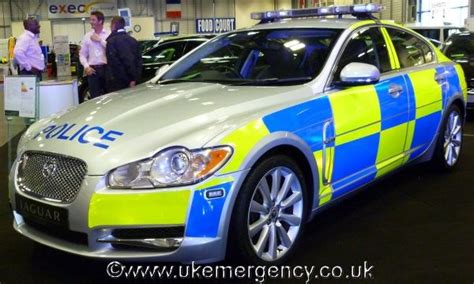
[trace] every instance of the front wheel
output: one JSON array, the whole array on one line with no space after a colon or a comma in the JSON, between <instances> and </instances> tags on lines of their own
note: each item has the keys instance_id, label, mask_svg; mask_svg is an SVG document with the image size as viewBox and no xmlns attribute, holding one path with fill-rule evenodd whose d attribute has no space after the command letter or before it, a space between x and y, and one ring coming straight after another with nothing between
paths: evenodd
<instances>
[{"instance_id":1,"label":"front wheel","mask_svg":"<svg viewBox=\"0 0 474 284\"><path fill-rule=\"evenodd\" d=\"M434 164L438 169L445 170L451 170L457 165L461 153L463 138L463 118L460 109L455 105L453 105L448 108L447 115L444 117L442 127L439 133L435 152L435 156L433 160Z\"/></svg>"},{"instance_id":2,"label":"front wheel","mask_svg":"<svg viewBox=\"0 0 474 284\"><path fill-rule=\"evenodd\" d=\"M296 163L286 156L277 155L269 158L258 164L250 173L243 185L236 201L231 222L230 240L228 244L239 259L249 263L274 264L283 262L293 253L304 226L306 217L305 210L307 199L307 192L305 180L302 172Z\"/></svg>"}]
</instances>

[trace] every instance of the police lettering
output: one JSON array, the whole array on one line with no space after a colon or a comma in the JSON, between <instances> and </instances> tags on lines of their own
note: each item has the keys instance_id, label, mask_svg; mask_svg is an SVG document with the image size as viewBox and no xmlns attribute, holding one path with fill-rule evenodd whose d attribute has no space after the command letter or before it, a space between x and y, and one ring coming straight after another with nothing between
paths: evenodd
<instances>
[{"instance_id":1,"label":"police lettering","mask_svg":"<svg viewBox=\"0 0 474 284\"><path fill-rule=\"evenodd\" d=\"M48 126L35 135L33 139L37 138L41 135L43 135L45 139L55 139L69 141L75 141L81 144L91 144L92 146L104 149L108 149L110 142L114 142L117 138L123 135L124 133L119 131L113 130L107 130L99 126L91 126L87 125L79 126L75 124L66 124L68 123L60 125L52 125Z\"/></svg>"}]
</instances>

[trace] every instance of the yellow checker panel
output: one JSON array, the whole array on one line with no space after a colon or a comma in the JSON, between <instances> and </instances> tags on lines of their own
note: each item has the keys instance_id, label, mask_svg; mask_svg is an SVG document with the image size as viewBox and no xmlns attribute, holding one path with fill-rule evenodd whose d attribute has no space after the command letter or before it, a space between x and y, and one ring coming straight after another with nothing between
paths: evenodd
<instances>
[{"instance_id":1,"label":"yellow checker panel","mask_svg":"<svg viewBox=\"0 0 474 284\"><path fill-rule=\"evenodd\" d=\"M440 85L434 81L435 77L435 71L433 68L431 69L414 72L409 73L409 77L413 86L415 96L416 110L416 118L419 118L428 115L437 111L441 111L442 107L442 91ZM422 108L427 107L427 110Z\"/></svg>"},{"instance_id":2,"label":"yellow checker panel","mask_svg":"<svg viewBox=\"0 0 474 284\"><path fill-rule=\"evenodd\" d=\"M399 167L403 165L404 161L402 160L403 156L404 155L399 155L378 165L377 166L377 171L376 178L377 178L391 172Z\"/></svg>"},{"instance_id":3,"label":"yellow checker panel","mask_svg":"<svg viewBox=\"0 0 474 284\"><path fill-rule=\"evenodd\" d=\"M233 177L229 176L225 177L217 177L213 178L209 181L205 182L197 187L196 190L200 190L205 189L216 186L222 184L234 181Z\"/></svg>"},{"instance_id":4,"label":"yellow checker panel","mask_svg":"<svg viewBox=\"0 0 474 284\"><path fill-rule=\"evenodd\" d=\"M317 151L313 153L313 154L318 166L319 184L319 204L320 206L328 202L332 199L332 188L330 184L326 185L323 184L323 178L322 174L323 166L323 162L322 151ZM325 176L330 182L332 175L333 167L334 151L334 147L327 147L326 158L326 172Z\"/></svg>"},{"instance_id":5,"label":"yellow checker panel","mask_svg":"<svg viewBox=\"0 0 474 284\"><path fill-rule=\"evenodd\" d=\"M408 124L408 128L407 135L405 143L404 151L407 152L411 149L411 147L413 140L415 128L416 121L409 121ZM404 163L408 162L410 155L406 154L408 155L404 158Z\"/></svg>"},{"instance_id":6,"label":"yellow checker panel","mask_svg":"<svg viewBox=\"0 0 474 284\"><path fill-rule=\"evenodd\" d=\"M329 98L333 112L336 140L336 144L339 145L371 135L380 131L381 127L380 123L381 119L381 115L378 97L373 85L356 87L329 94Z\"/></svg>"},{"instance_id":7,"label":"yellow checker panel","mask_svg":"<svg viewBox=\"0 0 474 284\"><path fill-rule=\"evenodd\" d=\"M165 225L184 224L186 217L191 190L187 189L185 190L163 191L155 192L128 194L94 193L91 200L89 210L88 227L92 228L100 226L127 225Z\"/></svg>"},{"instance_id":8,"label":"yellow checker panel","mask_svg":"<svg viewBox=\"0 0 474 284\"><path fill-rule=\"evenodd\" d=\"M263 138L270 134L267 128L261 119L252 122L234 131L223 139L221 142L221 144L231 145L234 149L234 153L230 160L223 169L218 172L221 174L230 173L239 170L242 163L247 156L251 149Z\"/></svg>"},{"instance_id":9,"label":"yellow checker panel","mask_svg":"<svg viewBox=\"0 0 474 284\"><path fill-rule=\"evenodd\" d=\"M380 140L377 155L376 165L390 159L403 153L404 151L405 138L408 126L408 123L405 123L385 130L380 133Z\"/></svg>"}]
</instances>

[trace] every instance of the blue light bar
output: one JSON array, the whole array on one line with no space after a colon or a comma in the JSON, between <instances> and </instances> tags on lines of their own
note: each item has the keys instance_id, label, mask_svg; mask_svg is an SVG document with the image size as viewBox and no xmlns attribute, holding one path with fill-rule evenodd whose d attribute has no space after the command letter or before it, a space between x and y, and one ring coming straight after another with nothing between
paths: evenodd
<instances>
[{"instance_id":1,"label":"blue light bar","mask_svg":"<svg viewBox=\"0 0 474 284\"><path fill-rule=\"evenodd\" d=\"M338 15L351 14L356 16L359 14L364 14L377 13L382 11L384 7L379 4L361 4L346 6L336 6L313 8L300 9L258 12L251 13L251 18L255 20L266 21L277 19L287 18L308 17L314 17L325 16Z\"/></svg>"}]
</instances>

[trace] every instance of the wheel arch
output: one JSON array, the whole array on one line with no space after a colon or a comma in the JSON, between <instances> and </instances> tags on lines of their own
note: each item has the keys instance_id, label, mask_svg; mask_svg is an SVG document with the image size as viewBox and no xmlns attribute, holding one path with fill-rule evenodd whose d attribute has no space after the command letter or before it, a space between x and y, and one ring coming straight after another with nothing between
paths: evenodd
<instances>
[{"instance_id":1,"label":"wheel arch","mask_svg":"<svg viewBox=\"0 0 474 284\"><path fill-rule=\"evenodd\" d=\"M230 227L230 223L238 195L242 186L247 178L250 171L259 163L268 157L273 155L282 154L286 155L295 160L304 174L310 201L306 209L307 221L310 217L311 209L319 203L319 183L318 166L311 149L306 142L296 135L290 132L285 132L281 131L272 133L261 140L250 150L240 167L242 173L239 179L235 181L234 190L229 197L227 205L221 220L220 235L225 243L224 247L227 249L227 243L229 239Z\"/></svg>"}]
</instances>

